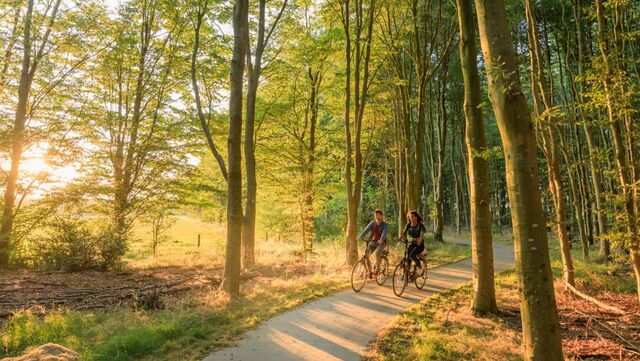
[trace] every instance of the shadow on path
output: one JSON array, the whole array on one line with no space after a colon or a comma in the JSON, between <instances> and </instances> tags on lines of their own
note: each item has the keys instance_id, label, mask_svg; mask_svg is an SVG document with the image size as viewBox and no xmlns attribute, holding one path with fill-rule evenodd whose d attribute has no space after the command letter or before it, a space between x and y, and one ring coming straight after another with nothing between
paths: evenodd
<instances>
[{"instance_id":1,"label":"shadow on path","mask_svg":"<svg viewBox=\"0 0 640 361\"><path fill-rule=\"evenodd\" d=\"M368 282L359 294L349 290L319 299L270 319L257 328L247 333L237 346L220 350L208 356L204 361L256 361L319 360L323 361L336 360L358 360L366 350L367 343L375 336L376 332L387 324L391 318L414 304L435 293L469 282L472 276L471 263L469 259L436 268L429 269L427 284L423 290L417 290L414 284L408 284L402 298L395 297L391 288L391 278L382 286L378 286L373 282ZM496 273L513 266L513 251L508 246L494 245Z\"/></svg>"}]
</instances>

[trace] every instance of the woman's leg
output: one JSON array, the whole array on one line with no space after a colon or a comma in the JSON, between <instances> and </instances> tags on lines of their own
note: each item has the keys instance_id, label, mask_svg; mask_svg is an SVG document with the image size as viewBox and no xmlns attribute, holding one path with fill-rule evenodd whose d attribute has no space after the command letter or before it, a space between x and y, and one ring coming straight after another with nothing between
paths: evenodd
<instances>
[{"instance_id":1,"label":"woman's leg","mask_svg":"<svg viewBox=\"0 0 640 361\"><path fill-rule=\"evenodd\" d=\"M408 265L407 269L410 271L412 261L414 257L413 258L413 254L417 246L416 244L412 242L412 243L409 244L408 249Z\"/></svg>"},{"instance_id":2,"label":"woman's leg","mask_svg":"<svg viewBox=\"0 0 640 361\"><path fill-rule=\"evenodd\" d=\"M410 267L411 265L411 261L414 261L417 268L420 264L419 256L424 250L424 244L416 245L418 244L412 244L413 247L410 249L409 256L410 259L409 264L409 270L411 271Z\"/></svg>"}]
</instances>

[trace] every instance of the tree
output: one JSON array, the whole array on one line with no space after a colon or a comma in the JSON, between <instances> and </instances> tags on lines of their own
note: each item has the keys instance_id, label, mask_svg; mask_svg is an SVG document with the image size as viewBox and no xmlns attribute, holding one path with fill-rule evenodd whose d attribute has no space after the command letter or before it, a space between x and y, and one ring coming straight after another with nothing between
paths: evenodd
<instances>
[{"instance_id":1,"label":"tree","mask_svg":"<svg viewBox=\"0 0 640 361\"><path fill-rule=\"evenodd\" d=\"M637 161L637 146L633 140L633 130L629 112L624 110L624 101L620 101L621 94L628 86L628 82L625 69L621 60L617 58L622 50L621 30L619 21L615 22L614 41L616 48L612 57L606 29L605 7L602 0L595 0L598 35L598 43L604 69L602 81L606 98L606 104L609 128L613 139L614 155L624 199L624 211L630 257L636 278L638 297L640 303L640 251L637 224L637 211L640 200L638 195L637 184L640 180ZM614 3L613 9L615 16L619 18L622 6ZM623 127L626 132L626 140L623 134ZM619 118L624 120L622 127Z\"/></svg>"},{"instance_id":2,"label":"tree","mask_svg":"<svg viewBox=\"0 0 640 361\"><path fill-rule=\"evenodd\" d=\"M171 95L179 85L174 72L177 67L179 36L183 23L172 21L177 14L163 11L162 3L152 0L125 2L118 16L129 21L111 25L112 46L98 58L99 64L91 73L93 91L98 101L94 104L92 118L84 120L87 140L100 151L93 152L90 163L85 165L85 169L90 169L86 185L100 203L99 211L108 215L110 228L124 250L133 222L146 211L147 207L172 189L173 184L189 171L187 148L190 143L188 128L182 126L180 116L168 105Z\"/></svg>"},{"instance_id":3,"label":"tree","mask_svg":"<svg viewBox=\"0 0 640 361\"><path fill-rule=\"evenodd\" d=\"M344 120L346 148L345 173L347 196L346 256L348 264L353 264L358 260L357 238L358 213L360 198L362 193L363 163L362 142L363 122L368 93L372 80L372 76L370 67L374 20L377 13L376 0L371 0L369 4L362 0L355 0L354 9L350 5L352 0L340 0L340 7L341 20L345 34L345 59L346 63ZM351 110L352 100L354 107L354 118L351 122ZM353 16L355 24L351 22Z\"/></svg>"},{"instance_id":4,"label":"tree","mask_svg":"<svg viewBox=\"0 0 640 361\"><path fill-rule=\"evenodd\" d=\"M57 18L61 0L57 0L48 4L44 16L47 20L41 29L32 37L32 28L35 0L28 0L26 13L24 19L22 44L23 48L23 54L19 82L18 96L11 139L11 165L6 180L2 216L0 223L0 266L5 266L9 263L10 240L15 214L15 204L20 166L25 143L25 129L29 114L29 103L33 81L41 61L47 54L49 39L54 24ZM15 40L11 40L4 61L8 61ZM37 38L37 49L32 49L36 43ZM5 70L3 70L3 84L4 82ZM16 10L16 19L20 10Z\"/></svg>"},{"instance_id":5,"label":"tree","mask_svg":"<svg viewBox=\"0 0 640 361\"><path fill-rule=\"evenodd\" d=\"M487 68L489 95L499 128L504 150L507 173L507 182L514 236L514 241L519 288L523 332L524 358L528 360L563 360L557 311L551 271L545 222L538 182L535 135L532 131L531 115L518 78L517 64L507 21L505 5L503 0L475 0L481 44Z\"/></svg>"},{"instance_id":6,"label":"tree","mask_svg":"<svg viewBox=\"0 0 640 361\"><path fill-rule=\"evenodd\" d=\"M563 267L564 279L569 285L575 286L574 273L570 241L567 233L566 218L566 207L564 187L561 178L559 154L555 133L556 121L554 105L547 86L543 61L543 55L540 50L535 10L530 0L525 0L525 10L527 18L531 77L531 85L535 115L540 129L540 136L543 152L546 156L550 191L555 209L556 235L559 239ZM578 219L583 215L577 214Z\"/></svg>"},{"instance_id":7,"label":"tree","mask_svg":"<svg viewBox=\"0 0 640 361\"><path fill-rule=\"evenodd\" d=\"M227 217L227 241L224 273L222 287L228 293L234 295L240 294L241 243L243 220L242 197L242 169L241 164L242 160L241 149L242 134L243 82L248 35L248 0L235 0L233 16L233 32L234 36L233 55L230 68L229 119L228 148Z\"/></svg>"},{"instance_id":8,"label":"tree","mask_svg":"<svg viewBox=\"0 0 640 361\"><path fill-rule=\"evenodd\" d=\"M284 0L281 7L272 24L267 30L266 23L266 0L259 0L258 31L254 52L252 53L249 39L246 40L249 48L246 55L248 84L247 89L245 131L244 145L246 180L246 197L242 239L243 266L251 269L255 263L254 245L255 241L256 211L257 184L255 150L255 132L256 102L263 66L263 55L276 28L287 6L288 0ZM252 55L255 60L252 62Z\"/></svg>"},{"instance_id":9,"label":"tree","mask_svg":"<svg viewBox=\"0 0 640 361\"><path fill-rule=\"evenodd\" d=\"M471 309L476 314L496 313L497 309L494 280L491 213L489 207L489 177L488 162L484 153L487 148L483 123L482 111L480 107L481 99L480 78L477 66L477 54L474 17L472 4L464 0L457 0L458 18L460 33L460 56L462 68L462 73L465 85L464 108L466 123L466 144L467 148L471 222L473 277L473 297Z\"/></svg>"}]
</instances>

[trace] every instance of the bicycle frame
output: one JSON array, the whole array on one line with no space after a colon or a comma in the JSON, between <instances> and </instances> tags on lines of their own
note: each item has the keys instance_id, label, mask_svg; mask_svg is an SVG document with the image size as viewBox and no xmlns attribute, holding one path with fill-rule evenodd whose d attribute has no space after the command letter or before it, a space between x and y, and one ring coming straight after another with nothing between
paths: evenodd
<instances>
[{"instance_id":1,"label":"bicycle frame","mask_svg":"<svg viewBox=\"0 0 640 361\"><path fill-rule=\"evenodd\" d=\"M369 244L374 241L370 240L360 240L364 242L365 242L365 251L360 259L360 260L364 260L365 263L367 267L368 275L370 278L373 274L372 266L371 264L370 257L371 253L370 249ZM388 241L387 243L385 251L386 252L388 248ZM386 256L384 252L383 251L383 256Z\"/></svg>"}]
</instances>

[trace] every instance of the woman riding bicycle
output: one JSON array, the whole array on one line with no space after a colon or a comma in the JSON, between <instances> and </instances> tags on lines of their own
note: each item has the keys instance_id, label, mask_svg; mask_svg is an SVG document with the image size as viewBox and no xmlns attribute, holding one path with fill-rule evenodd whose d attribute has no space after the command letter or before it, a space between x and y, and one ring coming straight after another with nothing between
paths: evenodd
<instances>
[{"instance_id":1,"label":"woman riding bicycle","mask_svg":"<svg viewBox=\"0 0 640 361\"><path fill-rule=\"evenodd\" d=\"M411 261L415 261L416 265L416 269L420 264L420 255L424 250L424 237L426 230L421 217L417 211L413 210L408 213L409 221L405 227L402 234L402 239L410 239L411 241L408 247L408 257L409 257L407 270L411 270ZM415 274L415 268L412 274Z\"/></svg>"}]
</instances>

